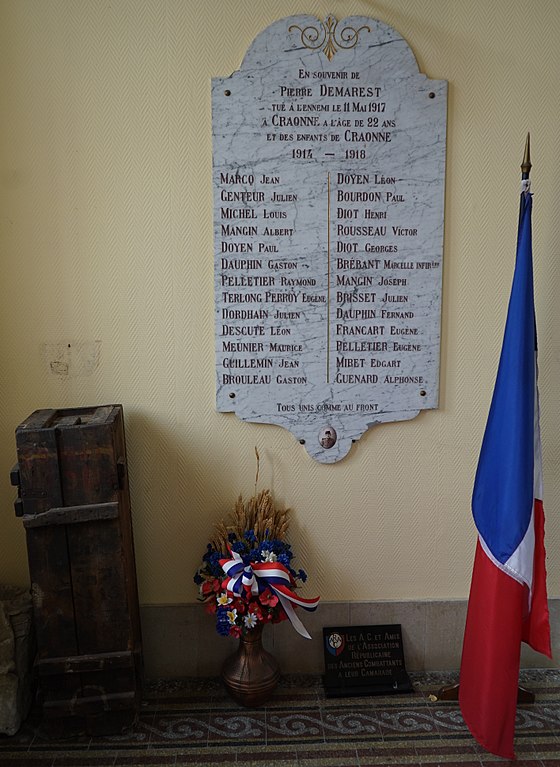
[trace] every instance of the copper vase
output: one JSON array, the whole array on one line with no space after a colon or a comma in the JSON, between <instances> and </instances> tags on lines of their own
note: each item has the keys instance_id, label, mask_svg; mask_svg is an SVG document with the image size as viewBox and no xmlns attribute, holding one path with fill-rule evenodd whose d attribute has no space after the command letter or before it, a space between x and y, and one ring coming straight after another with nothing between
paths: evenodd
<instances>
[{"instance_id":1,"label":"copper vase","mask_svg":"<svg viewBox=\"0 0 560 767\"><path fill-rule=\"evenodd\" d=\"M280 671L276 659L262 647L262 636L263 624L259 623L256 627L248 631L240 638L238 649L226 659L222 668L222 679L229 694L240 704L247 707L256 707L265 703L271 696L280 678Z\"/></svg>"}]
</instances>

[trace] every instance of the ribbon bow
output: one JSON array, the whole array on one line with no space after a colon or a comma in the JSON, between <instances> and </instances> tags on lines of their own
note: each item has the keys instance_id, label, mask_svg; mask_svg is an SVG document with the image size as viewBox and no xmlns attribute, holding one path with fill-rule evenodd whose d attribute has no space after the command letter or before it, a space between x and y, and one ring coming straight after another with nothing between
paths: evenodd
<instances>
[{"instance_id":1,"label":"ribbon bow","mask_svg":"<svg viewBox=\"0 0 560 767\"><path fill-rule=\"evenodd\" d=\"M257 595L268 587L278 598L290 621L297 632L304 637L311 639L310 635L295 612L292 603L302 607L309 611L314 611L319 603L320 597L312 599L304 599L297 596L290 587L294 584L293 579L285 566L278 562L252 562L246 565L239 553L230 549L231 559L219 559L222 568L228 577L224 584L226 591L242 598L246 595Z\"/></svg>"}]
</instances>

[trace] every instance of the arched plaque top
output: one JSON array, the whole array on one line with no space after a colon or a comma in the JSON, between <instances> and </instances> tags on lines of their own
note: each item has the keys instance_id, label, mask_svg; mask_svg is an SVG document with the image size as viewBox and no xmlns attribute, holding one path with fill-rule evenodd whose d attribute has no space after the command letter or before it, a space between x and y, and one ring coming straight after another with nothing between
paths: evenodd
<instances>
[{"instance_id":1,"label":"arched plaque top","mask_svg":"<svg viewBox=\"0 0 560 767\"><path fill-rule=\"evenodd\" d=\"M351 16L339 21L332 13L323 21L311 15L300 15L288 17L275 22L258 35L248 49L241 66L241 71L261 70L277 63L279 49L287 57L291 55L298 57L304 66L328 70L352 66L373 70L378 78L389 79L418 75L419 68L412 50L402 36L393 28L378 20L362 16Z\"/></svg>"}]
</instances>

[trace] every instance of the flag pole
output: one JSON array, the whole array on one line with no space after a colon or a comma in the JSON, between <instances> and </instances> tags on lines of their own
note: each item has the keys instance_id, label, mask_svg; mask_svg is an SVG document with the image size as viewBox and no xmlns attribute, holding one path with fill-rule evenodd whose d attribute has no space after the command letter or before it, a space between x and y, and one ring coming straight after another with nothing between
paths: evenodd
<instances>
[{"instance_id":1,"label":"flag pole","mask_svg":"<svg viewBox=\"0 0 560 767\"><path fill-rule=\"evenodd\" d=\"M521 163L522 182L527 182L522 184L522 192L520 204L520 219L523 212L524 204L524 196L523 192L528 192L530 184L529 179L532 166L530 156L530 133L527 134L522 164ZM455 684L440 688L435 695L430 695L430 700L436 701L438 700L457 701L459 697L459 684ZM535 694L519 685L518 692L517 703L535 703Z\"/></svg>"},{"instance_id":2,"label":"flag pole","mask_svg":"<svg viewBox=\"0 0 560 767\"><path fill-rule=\"evenodd\" d=\"M530 182L529 177L532 166L530 156L530 133L528 132L527 134L523 159L521 166L522 180L522 188L520 200L519 219L519 223L521 222L521 218L523 213L526 194L530 189Z\"/></svg>"},{"instance_id":3,"label":"flag pole","mask_svg":"<svg viewBox=\"0 0 560 767\"><path fill-rule=\"evenodd\" d=\"M523 159L521 166L522 178L522 191L520 207L520 219L522 214L524 206L525 194L529 191L530 185L529 177L532 166L530 156L530 131L527 134ZM535 694L531 691L519 685L518 688L518 703L534 703L536 698Z\"/></svg>"},{"instance_id":4,"label":"flag pole","mask_svg":"<svg viewBox=\"0 0 560 767\"><path fill-rule=\"evenodd\" d=\"M530 158L530 134L528 131L527 135L524 154L523 161L521 165L522 176L522 180L528 180L532 166Z\"/></svg>"}]
</instances>

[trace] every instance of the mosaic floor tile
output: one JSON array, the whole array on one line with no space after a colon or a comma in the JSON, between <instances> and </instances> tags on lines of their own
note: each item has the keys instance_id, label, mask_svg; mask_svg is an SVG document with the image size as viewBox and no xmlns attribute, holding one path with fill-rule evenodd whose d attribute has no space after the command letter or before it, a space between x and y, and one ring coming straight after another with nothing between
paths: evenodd
<instances>
[{"instance_id":1,"label":"mosaic floor tile","mask_svg":"<svg viewBox=\"0 0 560 767\"><path fill-rule=\"evenodd\" d=\"M323 725L326 741L352 740L357 737L369 740L382 740L382 729L379 719L379 714L374 710L351 708L328 708L323 711Z\"/></svg>"},{"instance_id":2,"label":"mosaic floor tile","mask_svg":"<svg viewBox=\"0 0 560 767\"><path fill-rule=\"evenodd\" d=\"M116 735L90 737L77 726L48 729L35 711L14 737L0 736L0 767L203 767L226 765L243 767L349 767L495 767L501 763L515 767L560 767L560 671L522 671L521 684L537 694L536 704L518 707L515 749L518 761L510 763L489 754L473 740L463 721L457 703L429 698L442 687L456 682L457 674L411 674L414 690L406 695L336 698L326 698L320 676L293 676L282 679L269 705L258 709L244 709L228 697L219 680L167 680L148 683L136 725Z\"/></svg>"},{"instance_id":3,"label":"mosaic floor tile","mask_svg":"<svg viewBox=\"0 0 560 767\"><path fill-rule=\"evenodd\" d=\"M58 754L55 758L53 767L113 767L117 756L111 752L95 756L86 756L78 753Z\"/></svg>"},{"instance_id":4,"label":"mosaic floor tile","mask_svg":"<svg viewBox=\"0 0 560 767\"><path fill-rule=\"evenodd\" d=\"M325 739L322 717L320 711L311 709L283 710L272 708L267 710L266 718L267 744L295 740L299 743L306 742L323 743Z\"/></svg>"},{"instance_id":5,"label":"mosaic floor tile","mask_svg":"<svg viewBox=\"0 0 560 767\"><path fill-rule=\"evenodd\" d=\"M359 767L359 758L356 749L347 747L333 748L332 744L325 748L312 750L306 749L297 749L298 767Z\"/></svg>"},{"instance_id":6,"label":"mosaic floor tile","mask_svg":"<svg viewBox=\"0 0 560 767\"><path fill-rule=\"evenodd\" d=\"M208 728L208 743L219 743L223 744L224 740L230 741L232 746L236 745L257 744L266 745L266 715L264 711L247 710L235 711L222 711L210 714Z\"/></svg>"},{"instance_id":7,"label":"mosaic floor tile","mask_svg":"<svg viewBox=\"0 0 560 767\"><path fill-rule=\"evenodd\" d=\"M267 746L256 752L237 751L237 756L236 767L265 767L268 765L272 765L280 767L299 767L297 754L295 749L279 750L273 746Z\"/></svg>"},{"instance_id":8,"label":"mosaic floor tile","mask_svg":"<svg viewBox=\"0 0 560 767\"><path fill-rule=\"evenodd\" d=\"M14 754L10 754L6 762L2 762L1 760L5 758L5 754L0 755L0 765L8 764L12 767L53 767L55 759L54 754L46 754L23 752L18 752Z\"/></svg>"},{"instance_id":9,"label":"mosaic floor tile","mask_svg":"<svg viewBox=\"0 0 560 767\"><path fill-rule=\"evenodd\" d=\"M117 754L113 767L174 767L176 764L176 754L159 753L153 754L144 753L142 754Z\"/></svg>"}]
</instances>

